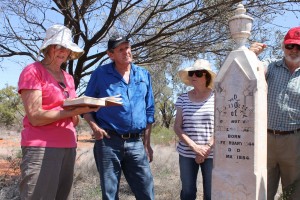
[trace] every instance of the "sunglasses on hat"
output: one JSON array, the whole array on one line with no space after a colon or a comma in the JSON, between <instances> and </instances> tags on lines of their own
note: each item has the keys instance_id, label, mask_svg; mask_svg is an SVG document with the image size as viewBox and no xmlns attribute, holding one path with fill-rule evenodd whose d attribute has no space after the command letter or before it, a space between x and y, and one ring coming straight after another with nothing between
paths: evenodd
<instances>
[{"instance_id":1,"label":"sunglasses on hat","mask_svg":"<svg viewBox=\"0 0 300 200\"><path fill-rule=\"evenodd\" d=\"M200 78L204 75L203 74L207 72L208 71L202 70L196 70L194 71L188 71L188 76L191 77L192 77L195 73L196 77Z\"/></svg>"},{"instance_id":2,"label":"sunglasses on hat","mask_svg":"<svg viewBox=\"0 0 300 200\"><path fill-rule=\"evenodd\" d=\"M287 44L286 46L285 44L285 49L291 50L295 48L293 47L297 47L298 50L300 50L300 45L294 44Z\"/></svg>"}]
</instances>

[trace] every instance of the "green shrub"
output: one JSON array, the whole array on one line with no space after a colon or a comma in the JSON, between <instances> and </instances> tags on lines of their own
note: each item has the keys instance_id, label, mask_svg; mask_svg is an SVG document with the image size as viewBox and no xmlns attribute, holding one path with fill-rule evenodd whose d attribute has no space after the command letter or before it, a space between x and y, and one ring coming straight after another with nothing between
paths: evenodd
<instances>
[{"instance_id":1,"label":"green shrub","mask_svg":"<svg viewBox=\"0 0 300 200\"><path fill-rule=\"evenodd\" d=\"M176 143L176 136L175 132L171 129L166 128L161 126L154 126L152 129L151 138L151 142L156 145L158 144L163 145L167 145L174 144L175 141Z\"/></svg>"},{"instance_id":2,"label":"green shrub","mask_svg":"<svg viewBox=\"0 0 300 200\"><path fill-rule=\"evenodd\" d=\"M20 124L22 117L23 119L24 113L23 106L20 98L15 87L6 85L6 87L0 90L0 125L3 125L7 127L13 126Z\"/></svg>"}]
</instances>

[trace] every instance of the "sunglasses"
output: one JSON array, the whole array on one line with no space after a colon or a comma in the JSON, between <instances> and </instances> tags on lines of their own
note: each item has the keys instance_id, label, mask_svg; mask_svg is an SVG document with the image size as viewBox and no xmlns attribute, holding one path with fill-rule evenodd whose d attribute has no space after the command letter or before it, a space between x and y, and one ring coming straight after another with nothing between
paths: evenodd
<instances>
[{"instance_id":1,"label":"sunglasses","mask_svg":"<svg viewBox=\"0 0 300 200\"><path fill-rule=\"evenodd\" d=\"M206 74L206 71L204 70L196 70L194 71L188 71L188 76L191 77L192 77L195 73L196 77L201 78L202 77L205 72Z\"/></svg>"},{"instance_id":2,"label":"sunglasses","mask_svg":"<svg viewBox=\"0 0 300 200\"><path fill-rule=\"evenodd\" d=\"M285 44L285 49L291 50L295 48L293 47L297 47L298 50L300 50L300 45L294 44L287 44L286 46Z\"/></svg>"},{"instance_id":3,"label":"sunglasses","mask_svg":"<svg viewBox=\"0 0 300 200\"><path fill-rule=\"evenodd\" d=\"M66 85L62 82L58 82L58 83L61 88L62 90L63 88L63 93L66 98L69 98L69 92L67 90Z\"/></svg>"}]
</instances>

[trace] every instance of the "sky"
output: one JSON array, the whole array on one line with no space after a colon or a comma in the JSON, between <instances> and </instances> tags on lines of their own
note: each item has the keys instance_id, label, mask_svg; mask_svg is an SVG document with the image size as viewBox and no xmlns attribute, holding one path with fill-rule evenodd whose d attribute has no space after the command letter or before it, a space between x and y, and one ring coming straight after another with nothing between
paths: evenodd
<instances>
[{"instance_id":1,"label":"sky","mask_svg":"<svg viewBox=\"0 0 300 200\"><path fill-rule=\"evenodd\" d=\"M17 87L18 79L19 76L24 66L17 65L16 63L3 60L5 61L2 64L4 68L5 69L0 69L0 89L4 88L7 85ZM291 14L292 15L278 15L273 23L279 25L285 25L283 26L288 28L283 28L283 31L288 31L289 27L291 27L300 26L300 19L297 19L296 16ZM32 60L28 60L27 64L29 64L33 62ZM26 64L26 60L22 62Z\"/></svg>"}]
</instances>

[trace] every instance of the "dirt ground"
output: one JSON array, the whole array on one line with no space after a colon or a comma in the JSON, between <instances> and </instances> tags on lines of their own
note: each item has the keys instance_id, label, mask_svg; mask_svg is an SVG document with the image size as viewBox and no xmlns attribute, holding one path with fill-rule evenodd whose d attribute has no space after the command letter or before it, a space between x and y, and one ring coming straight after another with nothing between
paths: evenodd
<instances>
[{"instance_id":1,"label":"dirt ground","mask_svg":"<svg viewBox=\"0 0 300 200\"><path fill-rule=\"evenodd\" d=\"M19 178L20 172L19 167L21 154L20 141L20 133L9 131L4 131L0 129L0 188L5 185L10 183L8 181L13 181ZM78 136L78 153L84 150L89 149L93 147L94 141L89 133L90 132L81 132ZM164 167L157 164L161 163L169 163L165 161L171 158L165 158L163 153L156 155L156 162L152 163L152 167L155 172L156 168L162 168ZM167 151L156 147L155 152L165 152ZM157 173L155 179L157 184L159 177L160 173ZM275 199L278 199L280 192L281 194L281 188L277 194ZM202 193L199 189L201 195L198 196L202 196ZM177 155L176 151L175 153L176 157ZM170 168L174 169L174 166ZM199 183L200 187L202 183ZM160 187L157 187L158 191ZM178 158L175 162L177 163ZM176 187L180 187L179 185ZM161 159L162 161L158 160Z\"/></svg>"},{"instance_id":2,"label":"dirt ground","mask_svg":"<svg viewBox=\"0 0 300 200\"><path fill-rule=\"evenodd\" d=\"M20 142L20 137L19 133L17 133L10 131L1 131L0 140L0 177L7 176L5 177L12 176L17 176L20 174L19 165L20 157L21 153ZM93 140L91 136L88 132L83 132L85 133L80 133L80 135L78 135L78 149L82 148L91 147L92 149L93 144Z\"/></svg>"}]
</instances>

